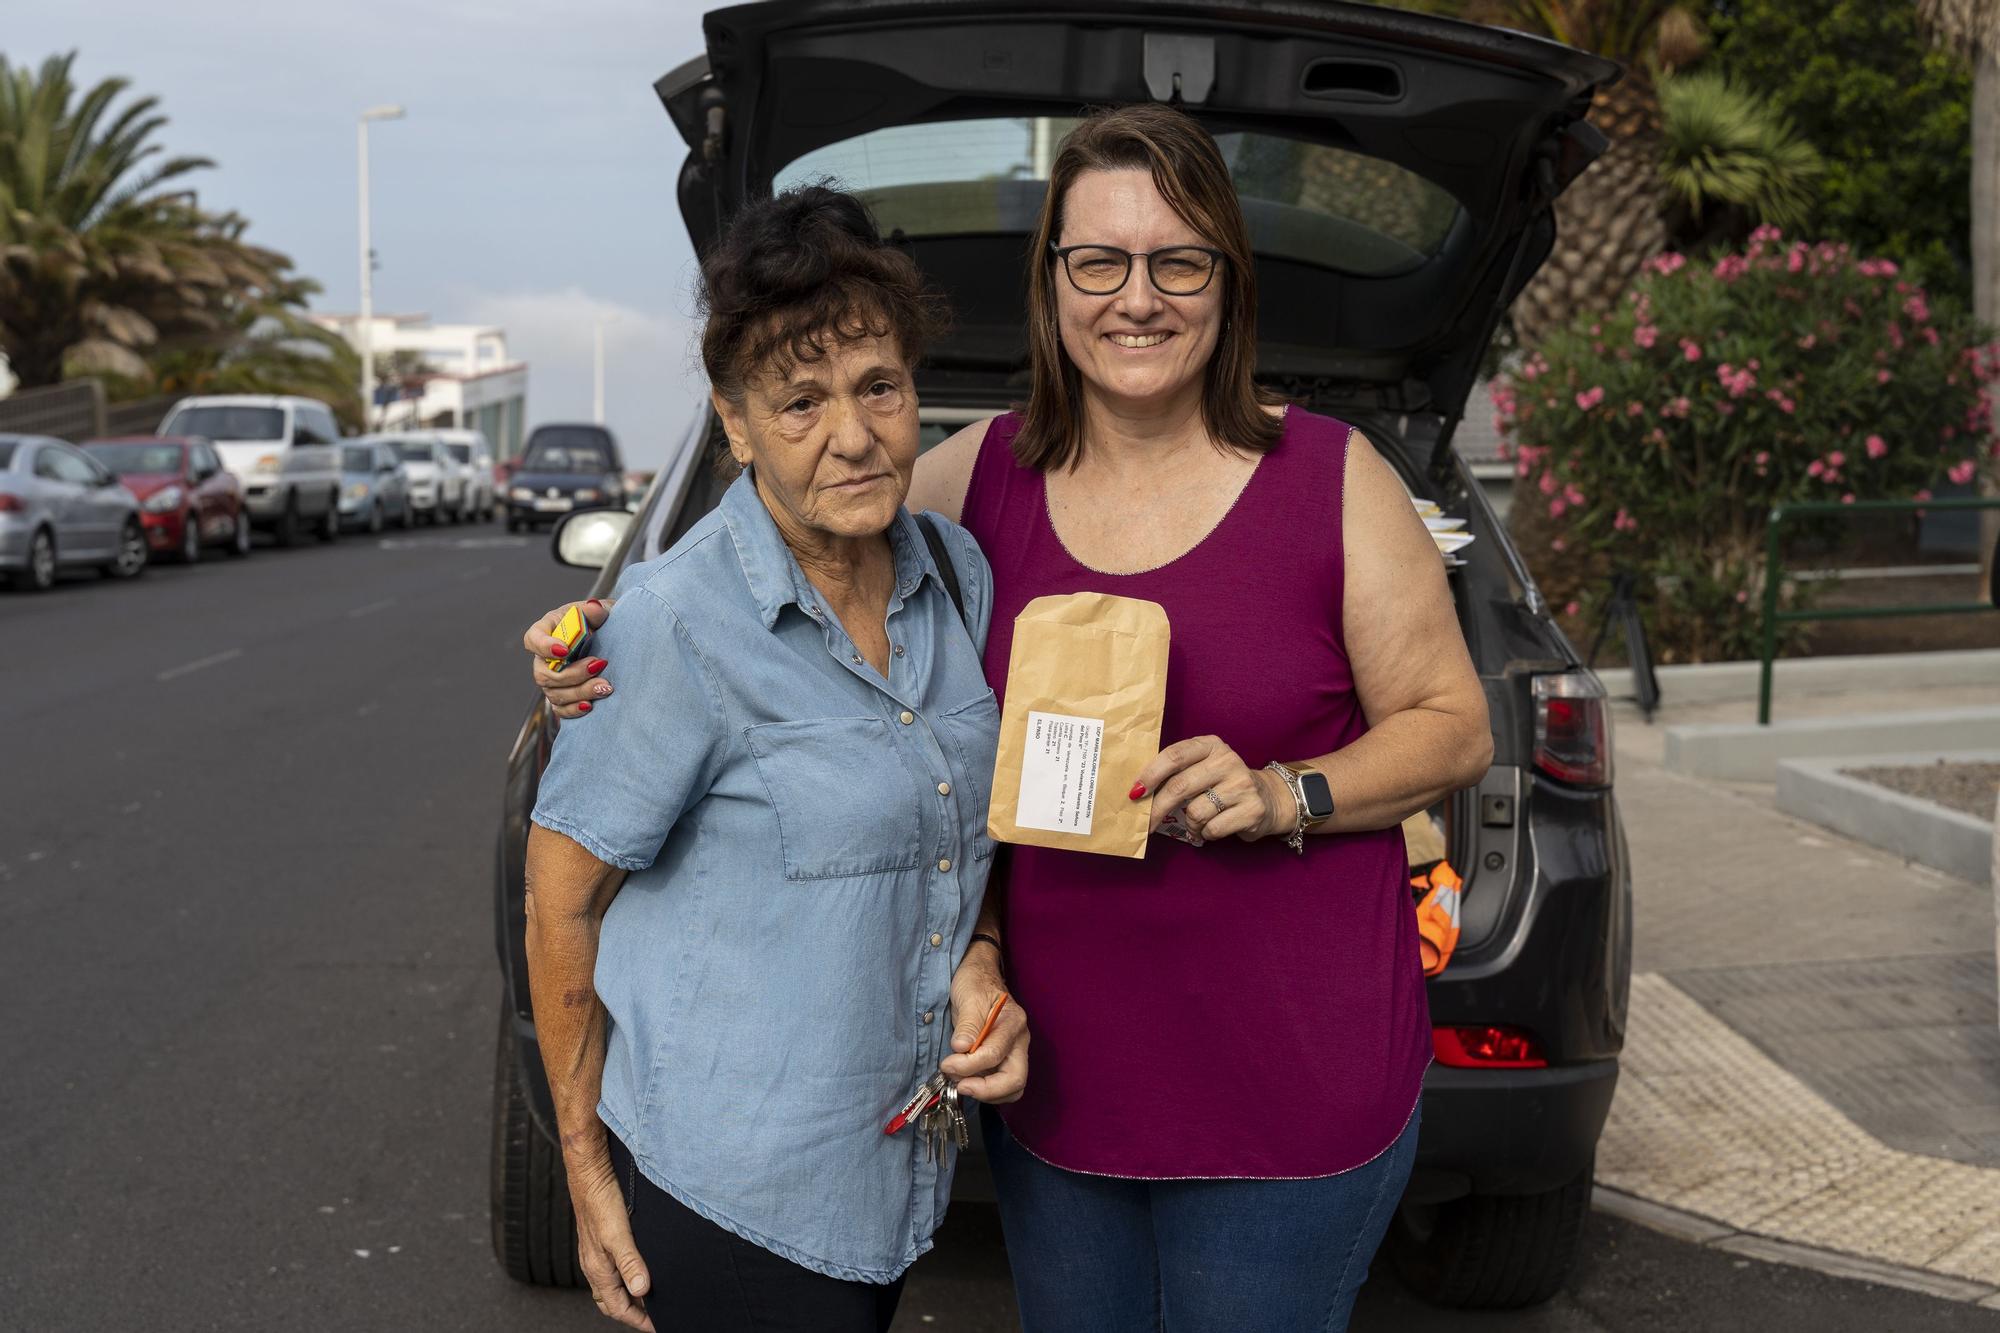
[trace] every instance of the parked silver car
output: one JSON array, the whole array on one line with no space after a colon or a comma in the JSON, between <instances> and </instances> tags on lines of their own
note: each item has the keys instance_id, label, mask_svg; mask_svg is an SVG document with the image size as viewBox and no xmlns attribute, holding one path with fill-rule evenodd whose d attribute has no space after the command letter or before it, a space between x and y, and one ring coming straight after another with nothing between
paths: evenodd
<instances>
[{"instance_id":1,"label":"parked silver car","mask_svg":"<svg viewBox=\"0 0 2000 1333\"><path fill-rule=\"evenodd\" d=\"M406 467L410 502L417 520L434 524L442 520L459 523L465 515L465 472L459 468L442 442L431 432L401 432L377 437L394 447Z\"/></svg>"},{"instance_id":2,"label":"parked silver car","mask_svg":"<svg viewBox=\"0 0 2000 1333\"><path fill-rule=\"evenodd\" d=\"M60 566L96 566L109 577L130 578L142 572L148 555L138 501L110 471L72 445L49 437L0 434L0 572L15 586L39 592L53 586Z\"/></svg>"},{"instance_id":3,"label":"parked silver car","mask_svg":"<svg viewBox=\"0 0 2000 1333\"><path fill-rule=\"evenodd\" d=\"M212 441L222 462L241 481L254 527L271 532L280 546L292 546L310 532L329 543L339 536L339 427L331 408L316 400L296 396L226 395L183 398L171 408L157 433L200 436Z\"/></svg>"},{"instance_id":4,"label":"parked silver car","mask_svg":"<svg viewBox=\"0 0 2000 1333\"><path fill-rule=\"evenodd\" d=\"M392 440L370 437L343 441L340 446L342 481L339 503L340 521L344 529L380 533L389 521L404 529L413 523L407 468Z\"/></svg>"},{"instance_id":5,"label":"parked silver car","mask_svg":"<svg viewBox=\"0 0 2000 1333\"><path fill-rule=\"evenodd\" d=\"M483 432L471 429L438 429L435 433L464 475L464 489L461 504L466 521L489 522L494 518L497 506L493 451Z\"/></svg>"}]
</instances>

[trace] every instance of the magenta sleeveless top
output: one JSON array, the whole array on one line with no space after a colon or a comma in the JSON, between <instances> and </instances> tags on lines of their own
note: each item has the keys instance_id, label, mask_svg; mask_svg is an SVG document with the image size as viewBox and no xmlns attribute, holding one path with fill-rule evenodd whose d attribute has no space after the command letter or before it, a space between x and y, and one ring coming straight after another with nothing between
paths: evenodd
<instances>
[{"instance_id":1,"label":"magenta sleeveless top","mask_svg":"<svg viewBox=\"0 0 2000 1333\"><path fill-rule=\"evenodd\" d=\"M1157 835L1141 860L1010 845L1002 870L1009 980L1032 1024L1027 1094L1002 1112L1017 1140L1046 1162L1081 1172L1142 1178L1326 1176L1366 1163L1395 1142L1416 1106L1432 1046L1403 835L1396 829L1308 837L1302 858L1277 837L1247 844L1230 837L1197 849ZM1223 738L1252 766L1334 752L1368 730L1344 647L1342 497L1348 425L1294 408L1231 510L1192 550L1157 570L1125 575L1094 572L1069 555L1050 523L1041 473L1019 467L1009 448L1020 422L1012 413L991 423L973 470L962 519L992 563L996 603L984 663L990 685L1004 695L1015 617L1034 597L1087 590L1151 600L1165 607L1172 629L1162 744L1207 733Z\"/></svg>"}]
</instances>

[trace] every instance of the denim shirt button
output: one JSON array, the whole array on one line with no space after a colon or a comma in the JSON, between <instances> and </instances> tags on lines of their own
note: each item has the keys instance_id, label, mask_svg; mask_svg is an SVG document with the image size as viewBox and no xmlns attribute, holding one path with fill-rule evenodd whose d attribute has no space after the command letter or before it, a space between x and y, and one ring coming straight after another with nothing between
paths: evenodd
<instances>
[{"instance_id":1,"label":"denim shirt button","mask_svg":"<svg viewBox=\"0 0 2000 1333\"><path fill-rule=\"evenodd\" d=\"M938 794L941 796L949 796L951 792L951 785L947 782L940 782L937 787Z\"/></svg>"},{"instance_id":2,"label":"denim shirt button","mask_svg":"<svg viewBox=\"0 0 2000 1333\"><path fill-rule=\"evenodd\" d=\"M905 710L899 714L899 721L904 725L911 725L915 720L915 716L911 711Z\"/></svg>"},{"instance_id":3,"label":"denim shirt button","mask_svg":"<svg viewBox=\"0 0 2000 1333\"><path fill-rule=\"evenodd\" d=\"M934 1011L925 1011L921 1016L921 1020L924 1025L929 1025L933 1023L934 1019Z\"/></svg>"},{"instance_id":4,"label":"denim shirt button","mask_svg":"<svg viewBox=\"0 0 2000 1333\"><path fill-rule=\"evenodd\" d=\"M943 936L939 933L933 933L929 938L929 943L932 948L940 947L943 941Z\"/></svg>"},{"instance_id":5,"label":"denim shirt button","mask_svg":"<svg viewBox=\"0 0 2000 1333\"><path fill-rule=\"evenodd\" d=\"M944 858L939 861L937 867L940 872L949 872L952 867L952 861L948 858Z\"/></svg>"},{"instance_id":6,"label":"denim shirt button","mask_svg":"<svg viewBox=\"0 0 2000 1333\"><path fill-rule=\"evenodd\" d=\"M895 656L900 657L905 656L905 651L904 646L900 644L893 645L893 652Z\"/></svg>"}]
</instances>

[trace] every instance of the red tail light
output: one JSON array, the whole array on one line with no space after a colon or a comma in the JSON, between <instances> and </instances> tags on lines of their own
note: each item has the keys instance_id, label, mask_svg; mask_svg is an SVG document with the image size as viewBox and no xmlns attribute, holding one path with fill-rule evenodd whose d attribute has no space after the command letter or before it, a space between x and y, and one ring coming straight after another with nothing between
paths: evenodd
<instances>
[{"instance_id":1,"label":"red tail light","mask_svg":"<svg viewBox=\"0 0 2000 1333\"><path fill-rule=\"evenodd\" d=\"M1610 722L1604 689L1595 676L1586 672L1576 671L1534 677L1535 732L1534 766L1545 775L1568 784L1589 787L1609 786L1612 771Z\"/></svg>"},{"instance_id":2,"label":"red tail light","mask_svg":"<svg viewBox=\"0 0 2000 1333\"><path fill-rule=\"evenodd\" d=\"M10 494L0 493L0 512L25 512L25 507L20 498Z\"/></svg>"},{"instance_id":3,"label":"red tail light","mask_svg":"<svg viewBox=\"0 0 2000 1333\"><path fill-rule=\"evenodd\" d=\"M1542 1068L1548 1063L1536 1039L1523 1029L1497 1025L1458 1025L1433 1027L1434 1054L1438 1064L1454 1068Z\"/></svg>"}]
</instances>

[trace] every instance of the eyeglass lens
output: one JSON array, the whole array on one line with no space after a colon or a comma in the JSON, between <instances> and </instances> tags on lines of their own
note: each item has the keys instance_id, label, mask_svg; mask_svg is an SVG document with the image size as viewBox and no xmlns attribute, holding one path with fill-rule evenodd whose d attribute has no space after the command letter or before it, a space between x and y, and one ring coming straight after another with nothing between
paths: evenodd
<instances>
[{"instance_id":1,"label":"eyeglass lens","mask_svg":"<svg viewBox=\"0 0 2000 1333\"><path fill-rule=\"evenodd\" d=\"M1158 290L1171 295L1191 295L1203 291L1213 277L1215 258L1203 249L1177 247L1158 250L1143 258L1152 283ZM1080 292L1090 295L1109 295L1121 290L1128 279L1134 256L1122 250L1108 247L1082 247L1066 253L1065 262L1070 281Z\"/></svg>"}]
</instances>

